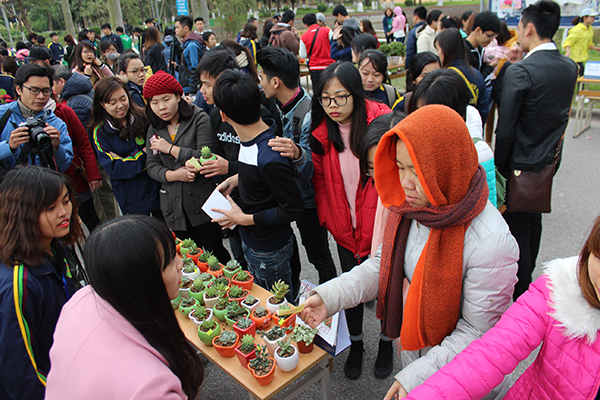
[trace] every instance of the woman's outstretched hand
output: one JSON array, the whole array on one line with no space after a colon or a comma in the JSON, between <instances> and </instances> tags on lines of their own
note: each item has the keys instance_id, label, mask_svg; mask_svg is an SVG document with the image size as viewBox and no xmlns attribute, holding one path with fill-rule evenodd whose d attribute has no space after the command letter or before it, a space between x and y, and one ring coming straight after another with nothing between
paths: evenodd
<instances>
[{"instance_id":1,"label":"woman's outstretched hand","mask_svg":"<svg viewBox=\"0 0 600 400\"><path fill-rule=\"evenodd\" d=\"M312 328L316 328L319 324L327 318L327 309L321 297L317 294L314 294L305 301L305 306L304 310L300 314L300 318Z\"/></svg>"}]
</instances>

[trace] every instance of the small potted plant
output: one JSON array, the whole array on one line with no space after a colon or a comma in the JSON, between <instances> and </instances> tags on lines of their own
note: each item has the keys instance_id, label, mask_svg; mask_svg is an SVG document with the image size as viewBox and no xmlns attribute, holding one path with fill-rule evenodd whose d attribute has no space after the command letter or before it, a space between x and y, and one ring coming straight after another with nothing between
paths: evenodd
<instances>
[{"instance_id":1,"label":"small potted plant","mask_svg":"<svg viewBox=\"0 0 600 400\"><path fill-rule=\"evenodd\" d=\"M225 319L229 326L233 328L234 324L239 320L243 318L247 318L250 314L249 311L235 302L230 302L226 308Z\"/></svg>"},{"instance_id":2,"label":"small potted plant","mask_svg":"<svg viewBox=\"0 0 600 400\"><path fill-rule=\"evenodd\" d=\"M192 280L185 276L182 276L180 285L179 287L179 291L182 298L186 298L189 297L189 291L193 284L193 280Z\"/></svg>"},{"instance_id":3,"label":"small potted plant","mask_svg":"<svg viewBox=\"0 0 600 400\"><path fill-rule=\"evenodd\" d=\"M269 331L260 331L259 333L263 339L270 353L274 353L278 346L277 342L283 340L287 339L286 329L281 327L277 325L272 327Z\"/></svg>"},{"instance_id":4,"label":"small potted plant","mask_svg":"<svg viewBox=\"0 0 600 400\"><path fill-rule=\"evenodd\" d=\"M201 326L199 325L206 319L211 319L213 314L211 309L207 309L203 306L199 306L191 312L188 316L191 321L197 326Z\"/></svg>"},{"instance_id":5,"label":"small potted plant","mask_svg":"<svg viewBox=\"0 0 600 400\"><path fill-rule=\"evenodd\" d=\"M266 329L270 325L271 321L271 315L272 315L270 311L262 307L258 307L256 310L252 311L250 317L257 325L257 329Z\"/></svg>"},{"instance_id":6,"label":"small potted plant","mask_svg":"<svg viewBox=\"0 0 600 400\"><path fill-rule=\"evenodd\" d=\"M209 274L206 272L201 272L197 279L198 279L204 282L205 287L208 287L214 280L215 279L213 275Z\"/></svg>"},{"instance_id":7,"label":"small potted plant","mask_svg":"<svg viewBox=\"0 0 600 400\"><path fill-rule=\"evenodd\" d=\"M196 244L193 240L188 238L188 239L183 240L183 241L180 246L180 254L185 258L191 250L197 248Z\"/></svg>"},{"instance_id":8,"label":"small potted plant","mask_svg":"<svg viewBox=\"0 0 600 400\"><path fill-rule=\"evenodd\" d=\"M219 278L219 277L223 276L223 267L215 256L210 256L207 263L208 264L208 268L207 272L215 276L215 278Z\"/></svg>"},{"instance_id":9,"label":"small potted plant","mask_svg":"<svg viewBox=\"0 0 600 400\"><path fill-rule=\"evenodd\" d=\"M240 344L235 350L235 354L243 367L247 367L249 361L255 358L256 356L254 340L254 336L249 334L241 336Z\"/></svg>"},{"instance_id":10,"label":"small potted plant","mask_svg":"<svg viewBox=\"0 0 600 400\"><path fill-rule=\"evenodd\" d=\"M181 254L180 251L180 249L182 241L178 238L177 238L174 233L176 248L176 252L179 256Z\"/></svg>"},{"instance_id":11,"label":"small potted plant","mask_svg":"<svg viewBox=\"0 0 600 400\"><path fill-rule=\"evenodd\" d=\"M222 331L220 335L213 338L212 344L220 355L223 357L233 357L235 354L235 349L237 346L239 341L239 337L237 333L233 331Z\"/></svg>"},{"instance_id":12,"label":"small potted plant","mask_svg":"<svg viewBox=\"0 0 600 400\"><path fill-rule=\"evenodd\" d=\"M175 299L171 300L171 303L173 310L177 310L182 299L181 294L181 292L180 291L178 295Z\"/></svg>"},{"instance_id":13,"label":"small potted plant","mask_svg":"<svg viewBox=\"0 0 600 400\"><path fill-rule=\"evenodd\" d=\"M405 56L406 52L405 45L400 42L394 41L389 44L390 48L390 52L391 62L392 65L397 64L399 64L400 60L400 58Z\"/></svg>"},{"instance_id":14,"label":"small potted plant","mask_svg":"<svg viewBox=\"0 0 600 400\"><path fill-rule=\"evenodd\" d=\"M215 154L213 154L209 146L205 146L201 148L201 156L199 160L199 161L201 165L205 162L209 160L217 160L217 158Z\"/></svg>"},{"instance_id":15,"label":"small potted plant","mask_svg":"<svg viewBox=\"0 0 600 400\"><path fill-rule=\"evenodd\" d=\"M213 306L213 315L220 321L224 322L225 320L225 315L227 311L227 308L230 303L230 302L227 296L220 295L219 298L218 302Z\"/></svg>"},{"instance_id":16,"label":"small potted plant","mask_svg":"<svg viewBox=\"0 0 600 400\"><path fill-rule=\"evenodd\" d=\"M256 345L256 357L248 362L248 367L251 371L253 375L261 386L268 385L272 380L274 375L275 367L275 360L269 356L266 346Z\"/></svg>"},{"instance_id":17,"label":"small potted plant","mask_svg":"<svg viewBox=\"0 0 600 400\"><path fill-rule=\"evenodd\" d=\"M312 329L306 325L301 324L294 327L292 334L290 335L290 339L296 342L298 349L300 353L309 353L313 350L314 344L313 342L315 337L318 333L318 329L316 328Z\"/></svg>"},{"instance_id":18,"label":"small potted plant","mask_svg":"<svg viewBox=\"0 0 600 400\"><path fill-rule=\"evenodd\" d=\"M193 298L197 299L200 305L204 305L204 302L203 295L206 288L202 280L198 279L197 279L195 280L194 280L193 284L189 291L189 297L193 297Z\"/></svg>"},{"instance_id":19,"label":"small potted plant","mask_svg":"<svg viewBox=\"0 0 600 400\"><path fill-rule=\"evenodd\" d=\"M229 260L223 269L223 273L227 278L232 279L235 274L236 274L243 269L242 268L238 261L234 260Z\"/></svg>"},{"instance_id":20,"label":"small potted plant","mask_svg":"<svg viewBox=\"0 0 600 400\"><path fill-rule=\"evenodd\" d=\"M232 277L232 283L249 291L253 288L254 277L247 271L242 270L238 272Z\"/></svg>"},{"instance_id":21,"label":"small potted plant","mask_svg":"<svg viewBox=\"0 0 600 400\"><path fill-rule=\"evenodd\" d=\"M203 252L203 250L197 247L193 247L195 248L191 248L188 253L188 257L191 258L195 265L196 264L197 265L199 257Z\"/></svg>"},{"instance_id":22,"label":"small potted plant","mask_svg":"<svg viewBox=\"0 0 600 400\"><path fill-rule=\"evenodd\" d=\"M200 306L199 302L194 298L193 297L183 298L179 306L179 310L185 315L188 316L193 310L194 309Z\"/></svg>"},{"instance_id":23,"label":"small potted plant","mask_svg":"<svg viewBox=\"0 0 600 400\"><path fill-rule=\"evenodd\" d=\"M234 323L233 328L242 338L245 335L250 335L254 337L256 332L256 323L247 317L244 317L239 319Z\"/></svg>"},{"instance_id":24,"label":"small potted plant","mask_svg":"<svg viewBox=\"0 0 600 400\"><path fill-rule=\"evenodd\" d=\"M219 301L219 292L215 286L214 284L206 289L203 296L205 307L209 308L213 308L215 304Z\"/></svg>"},{"instance_id":25,"label":"small potted plant","mask_svg":"<svg viewBox=\"0 0 600 400\"><path fill-rule=\"evenodd\" d=\"M293 313L287 316L278 316L276 312L272 316L273 322L277 325L279 325L285 327L291 327L293 328L296 324L296 315L297 314ZM279 306L279 310L289 310L290 308L289 304L284 304L286 305L281 305Z\"/></svg>"},{"instance_id":26,"label":"small potted plant","mask_svg":"<svg viewBox=\"0 0 600 400\"><path fill-rule=\"evenodd\" d=\"M299 352L296 347L292 345L288 338L285 340L278 340L278 347L274 353L274 357L276 361L277 366L284 372L288 372L294 370L298 364L299 360Z\"/></svg>"},{"instance_id":27,"label":"small potted plant","mask_svg":"<svg viewBox=\"0 0 600 400\"><path fill-rule=\"evenodd\" d=\"M198 257L196 262L198 267L199 267L202 272L207 272L208 268L208 258L212 256L212 252L205 250L203 250L203 251Z\"/></svg>"},{"instance_id":28,"label":"small potted plant","mask_svg":"<svg viewBox=\"0 0 600 400\"><path fill-rule=\"evenodd\" d=\"M289 291L290 289L288 284L281 280L274 283L270 291L273 294L267 300L265 307L273 314L276 314L278 309L280 305L287 305L288 303L285 296Z\"/></svg>"},{"instance_id":29,"label":"small potted plant","mask_svg":"<svg viewBox=\"0 0 600 400\"><path fill-rule=\"evenodd\" d=\"M183 276L187 276L189 279L194 280L200 275L200 270L191 258L186 257L182 259L183 263L183 267L182 272Z\"/></svg>"},{"instance_id":30,"label":"small potted plant","mask_svg":"<svg viewBox=\"0 0 600 400\"><path fill-rule=\"evenodd\" d=\"M222 277L216 278L213 280L214 284L221 284L225 286L225 287L229 287L231 283L230 279L224 276L220 276Z\"/></svg>"},{"instance_id":31,"label":"small potted plant","mask_svg":"<svg viewBox=\"0 0 600 400\"><path fill-rule=\"evenodd\" d=\"M198 328L198 337L204 344L208 346L212 346L212 342L213 338L219 335L221 331L220 325L213 319L205 319L202 323Z\"/></svg>"},{"instance_id":32,"label":"small potted plant","mask_svg":"<svg viewBox=\"0 0 600 400\"><path fill-rule=\"evenodd\" d=\"M229 291L229 299L239 304L249 295L249 291L245 289L243 289L236 285L231 285Z\"/></svg>"},{"instance_id":33,"label":"small potted plant","mask_svg":"<svg viewBox=\"0 0 600 400\"><path fill-rule=\"evenodd\" d=\"M257 309L260 305L260 299L256 298L249 294L240 304L251 312Z\"/></svg>"}]
</instances>

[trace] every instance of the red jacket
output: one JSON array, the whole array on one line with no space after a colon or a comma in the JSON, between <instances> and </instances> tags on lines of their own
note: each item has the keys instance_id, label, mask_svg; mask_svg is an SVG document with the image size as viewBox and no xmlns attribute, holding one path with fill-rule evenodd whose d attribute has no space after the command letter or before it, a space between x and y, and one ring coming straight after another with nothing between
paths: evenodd
<instances>
[{"instance_id":1,"label":"red jacket","mask_svg":"<svg viewBox=\"0 0 600 400\"><path fill-rule=\"evenodd\" d=\"M325 155L312 153L314 168L314 175L313 180L316 204L320 222L331 233L338 244L349 250L362 259L370 253L378 195L372 178L363 188L361 181L357 182L357 189L355 209L356 215L356 229L352 228L351 213L346 194L338 154L335 148L330 144L327 133L325 117L311 135L322 144ZM378 116L391 112L388 106L374 101L366 100L367 122L369 123Z\"/></svg>"},{"instance_id":2,"label":"red jacket","mask_svg":"<svg viewBox=\"0 0 600 400\"><path fill-rule=\"evenodd\" d=\"M310 70L324 70L329 65L335 62L330 55L331 51L331 47L329 39L329 28L325 27L321 27L317 24L308 27L307 31L302 35L301 40L305 44L309 67ZM311 49L314 37L317 31L318 28L318 34L317 38L314 42L314 48L311 54Z\"/></svg>"},{"instance_id":3,"label":"red jacket","mask_svg":"<svg viewBox=\"0 0 600 400\"><path fill-rule=\"evenodd\" d=\"M57 117L64 121L73 144L73 161L65 173L73 179L76 193L82 193L89 189L88 182L101 179L100 173L98 169L94 152L90 143L85 129L74 111L64 103L57 103L56 108L54 112ZM78 171L82 165L87 175L87 181L82 175L81 171Z\"/></svg>"}]
</instances>

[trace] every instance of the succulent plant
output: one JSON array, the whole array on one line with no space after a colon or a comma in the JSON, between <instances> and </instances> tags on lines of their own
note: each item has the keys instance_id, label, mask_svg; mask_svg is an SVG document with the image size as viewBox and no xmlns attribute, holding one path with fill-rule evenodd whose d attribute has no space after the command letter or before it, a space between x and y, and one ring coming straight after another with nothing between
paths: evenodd
<instances>
[{"instance_id":1,"label":"succulent plant","mask_svg":"<svg viewBox=\"0 0 600 400\"><path fill-rule=\"evenodd\" d=\"M218 297L219 293L217 289L213 284L212 286L210 286L206 289L205 294L206 298L213 298Z\"/></svg>"},{"instance_id":2,"label":"succulent plant","mask_svg":"<svg viewBox=\"0 0 600 400\"><path fill-rule=\"evenodd\" d=\"M218 257L212 256L211 255L208 259L207 263L210 270L213 271L218 271L221 267L217 258Z\"/></svg>"},{"instance_id":3,"label":"succulent plant","mask_svg":"<svg viewBox=\"0 0 600 400\"><path fill-rule=\"evenodd\" d=\"M236 326L240 329L247 329L251 327L253 322L250 318L245 317L241 317L243 318L238 319L235 325Z\"/></svg>"},{"instance_id":4,"label":"succulent plant","mask_svg":"<svg viewBox=\"0 0 600 400\"><path fill-rule=\"evenodd\" d=\"M295 326L291 335L290 334L290 339L296 342L302 341L305 345L309 345L313 342L314 338L319 332L316 328L312 329L304 324Z\"/></svg>"},{"instance_id":5,"label":"succulent plant","mask_svg":"<svg viewBox=\"0 0 600 400\"><path fill-rule=\"evenodd\" d=\"M268 315L268 310L267 310L263 307L259 307L254 311L254 315L259 318L262 318Z\"/></svg>"},{"instance_id":6,"label":"succulent plant","mask_svg":"<svg viewBox=\"0 0 600 400\"><path fill-rule=\"evenodd\" d=\"M220 296L218 301L216 305L213 307L216 308L218 310L224 310L226 309L230 302L228 297L224 297Z\"/></svg>"},{"instance_id":7,"label":"succulent plant","mask_svg":"<svg viewBox=\"0 0 600 400\"><path fill-rule=\"evenodd\" d=\"M276 325L268 331L267 332L261 331L260 332L261 337L265 337L270 340L274 341L285 336L286 333L284 329L278 325Z\"/></svg>"},{"instance_id":8,"label":"succulent plant","mask_svg":"<svg viewBox=\"0 0 600 400\"><path fill-rule=\"evenodd\" d=\"M193 283L193 282L190 278L186 276L182 276L180 286L180 288L187 289L191 287Z\"/></svg>"},{"instance_id":9,"label":"succulent plant","mask_svg":"<svg viewBox=\"0 0 600 400\"><path fill-rule=\"evenodd\" d=\"M241 270L243 271L238 272L235 277L235 280L241 282L245 282L250 280L250 275L247 271Z\"/></svg>"},{"instance_id":10,"label":"succulent plant","mask_svg":"<svg viewBox=\"0 0 600 400\"><path fill-rule=\"evenodd\" d=\"M248 295L244 301L243 301L246 305L251 306L255 304L258 300L259 299L257 299L251 295Z\"/></svg>"},{"instance_id":11,"label":"succulent plant","mask_svg":"<svg viewBox=\"0 0 600 400\"><path fill-rule=\"evenodd\" d=\"M248 310L238 304L239 303L234 302L233 303L229 303L226 307L227 310L226 317L234 321L238 321L238 320L247 316L248 314Z\"/></svg>"},{"instance_id":12,"label":"succulent plant","mask_svg":"<svg viewBox=\"0 0 600 400\"><path fill-rule=\"evenodd\" d=\"M220 296L222 295L226 295L228 288L229 287L225 284L221 282L215 282L210 286L213 287L216 289Z\"/></svg>"},{"instance_id":13,"label":"succulent plant","mask_svg":"<svg viewBox=\"0 0 600 400\"><path fill-rule=\"evenodd\" d=\"M196 247L191 249L190 250L188 254L194 255L199 254L202 250Z\"/></svg>"},{"instance_id":14,"label":"succulent plant","mask_svg":"<svg viewBox=\"0 0 600 400\"><path fill-rule=\"evenodd\" d=\"M229 280L225 277L219 277L221 278L217 278L214 280L214 284L221 284L228 288L229 284Z\"/></svg>"},{"instance_id":15,"label":"succulent plant","mask_svg":"<svg viewBox=\"0 0 600 400\"><path fill-rule=\"evenodd\" d=\"M277 342L279 346L279 348L277 351L278 355L283 358L292 356L294 354L295 350L291 344L290 339L285 339L287 340L282 340Z\"/></svg>"},{"instance_id":16,"label":"succulent plant","mask_svg":"<svg viewBox=\"0 0 600 400\"><path fill-rule=\"evenodd\" d=\"M216 328L217 324L213 319L205 319L200 326L199 329L203 331L203 332L207 332L211 330Z\"/></svg>"},{"instance_id":17,"label":"succulent plant","mask_svg":"<svg viewBox=\"0 0 600 400\"><path fill-rule=\"evenodd\" d=\"M244 289L236 285L232 285L230 288L229 293L229 297L233 299L238 299L242 297L244 293Z\"/></svg>"},{"instance_id":18,"label":"succulent plant","mask_svg":"<svg viewBox=\"0 0 600 400\"><path fill-rule=\"evenodd\" d=\"M189 238L184 240L183 239L182 245L181 243L180 247L189 249L191 250L196 248L197 247L195 242L191 239Z\"/></svg>"},{"instance_id":19,"label":"succulent plant","mask_svg":"<svg viewBox=\"0 0 600 400\"><path fill-rule=\"evenodd\" d=\"M256 345L256 358L250 360L249 365L255 372L257 376L265 375L270 372L271 368L273 368L273 361L269 359L269 354L266 346Z\"/></svg>"},{"instance_id":20,"label":"succulent plant","mask_svg":"<svg viewBox=\"0 0 600 400\"><path fill-rule=\"evenodd\" d=\"M207 159L211 158L213 154L210 148L211 147L205 146L201 148L201 154L202 158Z\"/></svg>"},{"instance_id":21,"label":"succulent plant","mask_svg":"<svg viewBox=\"0 0 600 400\"><path fill-rule=\"evenodd\" d=\"M241 339L241 344L240 349L239 349L242 353L247 354L251 352L255 349L254 338L254 336L247 334L248 335L244 335Z\"/></svg>"},{"instance_id":22,"label":"succulent plant","mask_svg":"<svg viewBox=\"0 0 600 400\"><path fill-rule=\"evenodd\" d=\"M183 263L183 272L188 273L192 273L195 271L196 267L195 263L194 262L191 258L186 257L182 259Z\"/></svg>"},{"instance_id":23,"label":"succulent plant","mask_svg":"<svg viewBox=\"0 0 600 400\"><path fill-rule=\"evenodd\" d=\"M279 310L290 310L290 305L288 304L283 304L279 305Z\"/></svg>"},{"instance_id":24,"label":"succulent plant","mask_svg":"<svg viewBox=\"0 0 600 400\"><path fill-rule=\"evenodd\" d=\"M187 297L189 298L183 298L181 302L181 307L190 307L196 304L197 302L197 300L196 299L192 297Z\"/></svg>"},{"instance_id":25,"label":"succulent plant","mask_svg":"<svg viewBox=\"0 0 600 400\"><path fill-rule=\"evenodd\" d=\"M234 271L240 267L240 264L237 262L238 261L233 259L233 260L228 261L225 267L228 271Z\"/></svg>"},{"instance_id":26,"label":"succulent plant","mask_svg":"<svg viewBox=\"0 0 600 400\"><path fill-rule=\"evenodd\" d=\"M207 259L213 255L211 251L208 251L204 249L203 253L198 257L199 261L207 263L206 262L209 260Z\"/></svg>"},{"instance_id":27,"label":"succulent plant","mask_svg":"<svg viewBox=\"0 0 600 400\"><path fill-rule=\"evenodd\" d=\"M190 289L192 291L198 293L202 292L204 289L204 283L202 280L198 279L196 279Z\"/></svg>"},{"instance_id":28,"label":"succulent plant","mask_svg":"<svg viewBox=\"0 0 600 400\"><path fill-rule=\"evenodd\" d=\"M216 341L216 342L219 346L228 347L232 347L235 343L237 339L237 335L235 332L231 331L223 330L221 333Z\"/></svg>"},{"instance_id":29,"label":"succulent plant","mask_svg":"<svg viewBox=\"0 0 600 400\"><path fill-rule=\"evenodd\" d=\"M192 313L192 316L199 320L203 320L207 317L208 313L206 308L203 306L199 306L199 307L195 309Z\"/></svg>"},{"instance_id":30,"label":"succulent plant","mask_svg":"<svg viewBox=\"0 0 600 400\"><path fill-rule=\"evenodd\" d=\"M213 276L212 275L207 273L208 272L202 272L197 279L204 281L202 282L207 282L212 280L213 278Z\"/></svg>"},{"instance_id":31,"label":"succulent plant","mask_svg":"<svg viewBox=\"0 0 600 400\"><path fill-rule=\"evenodd\" d=\"M281 280L279 280L274 283L270 292L273 294L274 304L278 304L284 301L284 296L289 292L290 288L288 284Z\"/></svg>"}]
</instances>

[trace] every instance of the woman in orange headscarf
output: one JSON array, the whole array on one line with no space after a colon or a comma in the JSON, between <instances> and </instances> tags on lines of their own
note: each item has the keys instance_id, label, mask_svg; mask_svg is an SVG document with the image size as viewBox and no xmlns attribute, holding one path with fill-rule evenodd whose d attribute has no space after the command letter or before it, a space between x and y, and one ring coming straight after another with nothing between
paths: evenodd
<instances>
[{"instance_id":1,"label":"woman in orange headscarf","mask_svg":"<svg viewBox=\"0 0 600 400\"><path fill-rule=\"evenodd\" d=\"M404 395L448 362L471 342L480 337L493 326L509 305L516 281L518 247L501 215L489 201L485 173L478 161L477 152L463 119L449 107L428 104L411 114L383 136L375 155L375 182L382 204L390 210L382 245L375 256L347 273L316 288L307 301L301 318L312 326L338 311L378 297L377 317L382 320L382 333L391 338L398 338L402 347L402 368L386 398L391 398L397 393ZM410 284L405 303L401 291L405 277Z\"/></svg>"}]
</instances>

